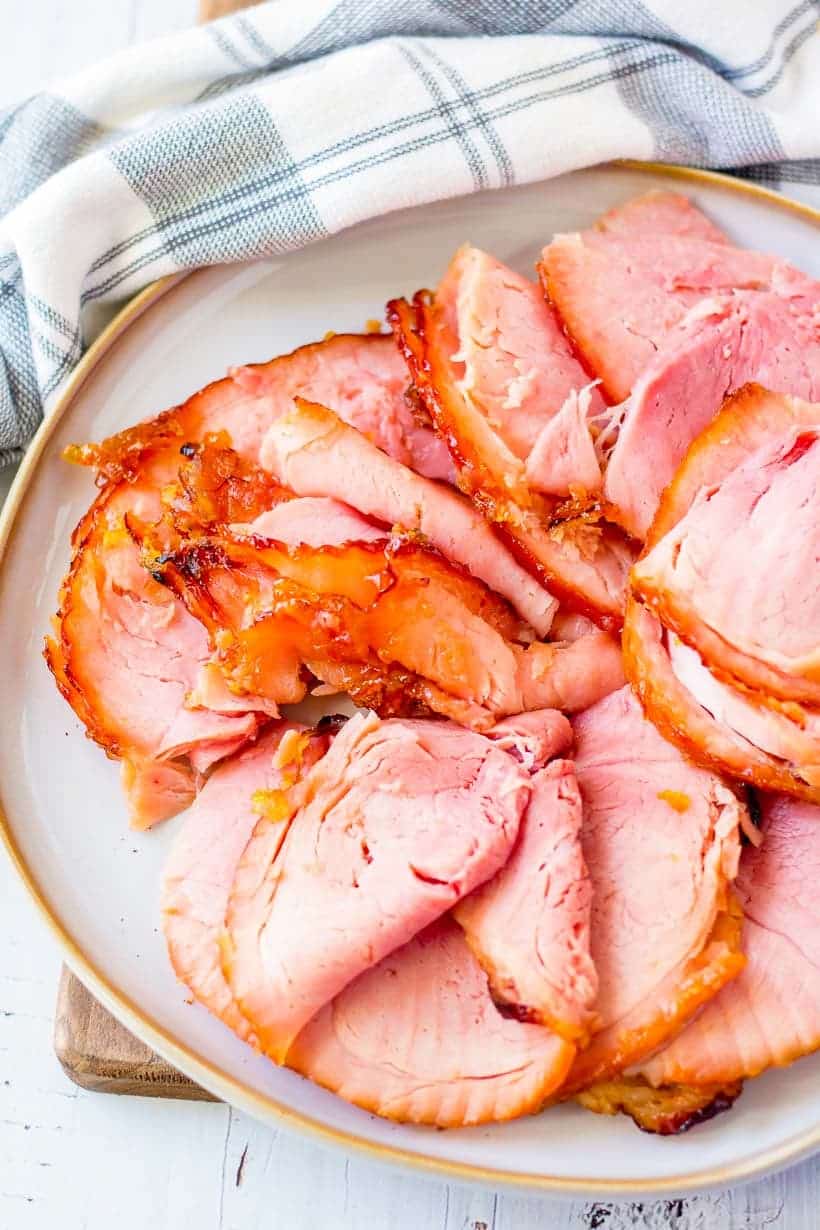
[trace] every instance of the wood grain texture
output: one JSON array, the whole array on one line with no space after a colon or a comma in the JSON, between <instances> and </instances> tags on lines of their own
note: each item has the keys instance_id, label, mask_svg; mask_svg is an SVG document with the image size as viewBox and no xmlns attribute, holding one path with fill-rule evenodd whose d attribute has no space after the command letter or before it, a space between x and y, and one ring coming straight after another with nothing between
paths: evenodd
<instances>
[{"instance_id":1,"label":"wood grain texture","mask_svg":"<svg viewBox=\"0 0 820 1230\"><path fill-rule=\"evenodd\" d=\"M199 0L199 22L206 22L229 15L242 9L250 7L260 0Z\"/></svg>"},{"instance_id":2,"label":"wood grain texture","mask_svg":"<svg viewBox=\"0 0 820 1230\"><path fill-rule=\"evenodd\" d=\"M81 1087L98 1092L197 1100L214 1100L211 1095L180 1073L135 1037L100 1005L74 974L64 966L60 979L55 1017L54 1044L56 1055L69 1078Z\"/></svg>"}]
</instances>

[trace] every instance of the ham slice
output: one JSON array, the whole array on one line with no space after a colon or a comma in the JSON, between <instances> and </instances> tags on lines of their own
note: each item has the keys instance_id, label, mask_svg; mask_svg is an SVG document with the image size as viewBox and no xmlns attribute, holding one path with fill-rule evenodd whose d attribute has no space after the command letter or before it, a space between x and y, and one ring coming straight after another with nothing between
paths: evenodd
<instances>
[{"instance_id":1,"label":"ham slice","mask_svg":"<svg viewBox=\"0 0 820 1230\"><path fill-rule=\"evenodd\" d=\"M472 506L456 493L426 480L392 459L325 407L298 399L294 409L271 426L263 447L262 464L300 496L328 496L347 503L369 517L422 534L447 558L459 564L510 601L528 623L542 636L547 633L557 605L556 600L519 565Z\"/></svg>"},{"instance_id":2,"label":"ham slice","mask_svg":"<svg viewBox=\"0 0 820 1230\"><path fill-rule=\"evenodd\" d=\"M461 374L456 386L464 401L485 419L490 429L515 458L525 461L539 437L569 397L587 383L586 376L554 312L545 301L537 284L519 275L483 251L466 245L456 253L436 293L436 301L453 335L458 341L458 351L451 356ZM592 389L589 400L592 414L603 408L598 391Z\"/></svg>"},{"instance_id":3,"label":"ham slice","mask_svg":"<svg viewBox=\"0 0 820 1230\"><path fill-rule=\"evenodd\" d=\"M817 884L820 873L820 807L781 796L767 796L761 800L763 841L759 847L747 846L743 852L736 888L744 911L743 946L747 961L744 970L709 1003L695 1021L668 1046L641 1066L644 1077L657 1087L680 1081L697 1086L754 1077L769 1067L786 1065L820 1047L820 938L817 925Z\"/></svg>"},{"instance_id":4,"label":"ham slice","mask_svg":"<svg viewBox=\"0 0 820 1230\"><path fill-rule=\"evenodd\" d=\"M46 656L62 692L93 737L111 757L121 759L132 825L143 829L188 805L195 791L196 774L255 734L266 715L276 713L276 706L258 700L247 702L242 713L191 703L211 653L205 629L140 564L139 553L123 524L124 507L142 508L141 489L114 487L104 491L79 527L71 568L63 586L55 636L47 642Z\"/></svg>"},{"instance_id":5,"label":"ham slice","mask_svg":"<svg viewBox=\"0 0 820 1230\"><path fill-rule=\"evenodd\" d=\"M444 917L358 978L304 1028L288 1052L287 1065L366 1110L394 1120L446 1128L501 1121L537 1111L562 1083L572 1059L574 1047L543 1027L506 1018L498 1012L488 992L485 977L456 923Z\"/></svg>"},{"instance_id":6,"label":"ham slice","mask_svg":"<svg viewBox=\"0 0 820 1230\"><path fill-rule=\"evenodd\" d=\"M673 193L652 193L635 199L604 216L594 227L580 233L557 235L543 253L540 272L547 297L557 311L590 372L601 379L604 392L613 404L623 401L687 312L704 298L732 290L774 290L805 310L817 303L817 284L784 262L770 256L733 247L686 198Z\"/></svg>"},{"instance_id":7,"label":"ham slice","mask_svg":"<svg viewBox=\"0 0 820 1230\"><path fill-rule=\"evenodd\" d=\"M217 768L201 791L174 842L164 870L161 894L162 924L173 969L195 997L245 1041L257 1045L253 1029L240 1010L222 971L225 915L235 871L259 818L277 802L285 803L287 792L325 751L329 737L283 721L261 736L256 744ZM288 828L283 821L274 832L282 841Z\"/></svg>"},{"instance_id":8,"label":"ham slice","mask_svg":"<svg viewBox=\"0 0 820 1230\"><path fill-rule=\"evenodd\" d=\"M590 496L600 481L591 447L589 426L574 397L590 380L573 355L553 313L545 308L535 309L527 282L482 254L458 254L435 297L420 291L412 301L394 300L386 311L406 360L414 387L441 437L448 442L458 473L459 484L545 586L607 628L620 625L626 577L634 555L620 531L587 514ZM521 374L522 364L534 392L523 405L511 404L522 396ZM494 356L482 355L480 343L487 330L497 340ZM566 467L573 458L580 466L575 481L569 480ZM597 391L591 390L585 400L592 409L601 407ZM566 490L572 495L569 504L556 498ZM507 401L499 405L502 388L508 389ZM524 428L522 410L532 425ZM483 329L474 322L479 315L484 321Z\"/></svg>"},{"instance_id":9,"label":"ham slice","mask_svg":"<svg viewBox=\"0 0 820 1230\"><path fill-rule=\"evenodd\" d=\"M582 803L572 761L557 760L533 774L531 798L521 824L517 843L505 866L492 879L456 905L453 915L463 928L469 944L487 973L491 993L503 1015L545 1025L572 1043L584 1043L592 1023L592 1007L597 991L597 976L590 952L590 913L592 889L581 848Z\"/></svg>"},{"instance_id":10,"label":"ham slice","mask_svg":"<svg viewBox=\"0 0 820 1230\"><path fill-rule=\"evenodd\" d=\"M388 336L337 334L321 342L308 344L266 363L233 368L227 377L205 387L182 404L97 444L75 446L68 452L72 461L93 466L107 481L138 477L148 457L162 452L177 457L181 444L200 441L208 434L224 433L224 441L246 460L258 462L261 444L271 423L289 411L296 395L330 405L343 420L355 426L391 456L431 478L448 479L453 474L446 449L428 427L420 427L405 396L407 374Z\"/></svg>"},{"instance_id":11,"label":"ham slice","mask_svg":"<svg viewBox=\"0 0 820 1230\"><path fill-rule=\"evenodd\" d=\"M304 668L328 685L343 687L360 703L376 708L382 715L418 713L417 704L484 730L500 717L543 708L580 709L622 684L620 647L606 634L597 630L572 642L535 642L504 601L413 536L322 547L292 546L244 534L238 538L226 533L219 537L201 538L175 552L164 552L155 568L208 630L215 657L234 692L263 697L268 704L294 703L303 698L309 681ZM387 710L383 698L372 692L373 672L404 671L404 707L396 710L394 689L390 688ZM338 676L341 665L369 671L363 692L355 675Z\"/></svg>"},{"instance_id":12,"label":"ham slice","mask_svg":"<svg viewBox=\"0 0 820 1230\"><path fill-rule=\"evenodd\" d=\"M789 300L768 292L740 292L700 302L672 331L639 377L623 410L622 422L607 465L604 493L616 519L637 539L646 536L663 492L695 437L711 422L726 397L750 381L809 400L820 401L820 284L814 314L799 312Z\"/></svg>"},{"instance_id":13,"label":"ham slice","mask_svg":"<svg viewBox=\"0 0 820 1230\"><path fill-rule=\"evenodd\" d=\"M74 534L72 563L62 588L54 636L48 641L45 654L60 688L90 734L113 757L121 759L132 824L144 828L189 804L203 771L255 735L262 721L278 712L275 705L246 696L243 710L224 692L216 704L206 685L211 653L206 632L177 599L142 568L137 526L157 526L164 513L171 516L179 532L225 521L248 521L290 496L256 465L264 433L300 389L336 404L343 415L375 434L382 446L440 478L450 466L431 430L418 428L404 396L406 372L388 337L339 336L257 367L241 369L194 395L185 403L98 445L70 448L70 459L95 466L104 488Z\"/></svg>"},{"instance_id":14,"label":"ham slice","mask_svg":"<svg viewBox=\"0 0 820 1230\"><path fill-rule=\"evenodd\" d=\"M647 549L633 573L633 590L713 667L757 690L788 700L820 703L820 607L812 562L816 554L820 405L770 393L752 384L728 400L710 427L695 441L663 501Z\"/></svg>"},{"instance_id":15,"label":"ham slice","mask_svg":"<svg viewBox=\"0 0 820 1230\"><path fill-rule=\"evenodd\" d=\"M715 776L690 764L642 715L636 696L626 687L572 720L576 738L575 767L584 807L582 846L592 885L591 951L600 982L595 1007L599 1025L588 1048L578 1055L563 1091L566 1096L615 1076L671 1038L742 966L739 912L730 892L740 853L738 827L746 812L732 791Z\"/></svg>"},{"instance_id":16,"label":"ham slice","mask_svg":"<svg viewBox=\"0 0 820 1230\"><path fill-rule=\"evenodd\" d=\"M627 676L641 699L644 710L658 730L697 763L762 788L780 791L820 804L820 765L815 754L808 762L793 762L764 750L729 722L735 722L754 738L760 738L760 723L765 723L769 738L806 736L799 726L806 714L794 702L779 716L797 715L798 729L782 727L777 709L765 714L765 700L750 693L722 688L719 681L709 683L708 692L703 689L703 663L697 656L693 673L691 660L673 666L665 629L654 613L633 598L628 604L624 630L624 663ZM698 698L702 691L704 705Z\"/></svg>"},{"instance_id":17,"label":"ham slice","mask_svg":"<svg viewBox=\"0 0 820 1230\"><path fill-rule=\"evenodd\" d=\"M237 866L227 913L229 953L225 961L232 992L266 1054L281 1063L301 1028L349 983L417 934L500 868L510 854L530 792L528 773L508 754L483 737L447 723L388 721L361 715L349 720L326 755L289 796L288 810L295 810L285 837L279 842L282 817L260 821Z\"/></svg>"}]
</instances>

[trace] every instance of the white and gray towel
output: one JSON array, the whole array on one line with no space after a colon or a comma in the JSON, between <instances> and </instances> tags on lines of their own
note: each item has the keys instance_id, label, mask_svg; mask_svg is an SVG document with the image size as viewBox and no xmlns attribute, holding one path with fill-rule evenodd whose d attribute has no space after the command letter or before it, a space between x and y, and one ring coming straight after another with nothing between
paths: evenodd
<instances>
[{"instance_id":1,"label":"white and gray towel","mask_svg":"<svg viewBox=\"0 0 820 1230\"><path fill-rule=\"evenodd\" d=\"M535 180L620 157L730 169L820 206L820 5L814 0L377 0L278 0L225 20L133 48L0 112L0 463L17 458L83 351L96 304L123 300L157 277L182 269L284 252L326 237L364 218L436 199Z\"/></svg>"}]
</instances>

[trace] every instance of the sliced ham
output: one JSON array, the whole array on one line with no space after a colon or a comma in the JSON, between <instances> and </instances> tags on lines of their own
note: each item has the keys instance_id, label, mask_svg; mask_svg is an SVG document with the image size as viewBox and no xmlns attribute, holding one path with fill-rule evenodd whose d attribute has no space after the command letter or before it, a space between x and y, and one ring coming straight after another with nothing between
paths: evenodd
<instances>
[{"instance_id":1,"label":"sliced ham","mask_svg":"<svg viewBox=\"0 0 820 1230\"><path fill-rule=\"evenodd\" d=\"M574 1047L546 1029L501 1016L488 993L485 975L468 947L460 927L444 917L353 982L305 1027L288 1052L287 1065L367 1111L395 1120L446 1128L501 1121L538 1111L561 1084L572 1060Z\"/></svg>"},{"instance_id":2,"label":"sliced ham","mask_svg":"<svg viewBox=\"0 0 820 1230\"><path fill-rule=\"evenodd\" d=\"M787 700L820 702L820 600L815 579L818 529L820 457L820 406L748 386L727 402L716 419L693 445L664 500L646 552L633 571L633 591L712 666L756 689Z\"/></svg>"},{"instance_id":3,"label":"sliced ham","mask_svg":"<svg viewBox=\"0 0 820 1230\"><path fill-rule=\"evenodd\" d=\"M172 965L179 979L191 990L195 997L245 1041L257 1044L253 1029L238 1006L222 971L225 918L232 882L241 857L262 814L285 800L296 779L309 770L327 747L329 737L283 721L261 736L257 743L215 770L201 791L175 840L164 869L161 894L162 924ZM288 828L284 821L271 831L282 841Z\"/></svg>"},{"instance_id":4,"label":"sliced ham","mask_svg":"<svg viewBox=\"0 0 820 1230\"><path fill-rule=\"evenodd\" d=\"M255 701L241 712L220 712L191 702L211 654L205 629L140 564L138 553L122 522L126 494L133 496L128 505L139 508L140 492L114 487L100 496L82 526L71 569L63 585L56 635L47 642L46 657L63 692L94 739L113 757L121 760L132 825L142 829L186 806L194 795L196 774L255 734L267 714L276 715L276 705Z\"/></svg>"},{"instance_id":5,"label":"sliced ham","mask_svg":"<svg viewBox=\"0 0 820 1230\"><path fill-rule=\"evenodd\" d=\"M557 235L543 253L540 270L546 294L562 320L591 374L601 379L604 392L613 403L623 402L685 314L703 298L733 290L774 290L806 311L817 303L818 285L784 262L770 256L733 247L685 197L670 193L649 193L604 216L593 228L579 233Z\"/></svg>"},{"instance_id":6,"label":"sliced ham","mask_svg":"<svg viewBox=\"0 0 820 1230\"><path fill-rule=\"evenodd\" d=\"M774 708L769 716L759 707L764 702L742 691L731 697L713 692L717 685L710 683L707 693L700 670L692 671L692 659L672 665L666 631L660 621L645 605L633 599L628 602L624 631L624 663L627 676L640 697L644 710L658 730L697 763L762 788L779 791L820 803L820 767L815 756L807 764L786 760L757 745L727 721L735 722L754 738L760 737L760 723L765 723L770 737L801 734L800 729L784 731ZM800 705L784 706L783 718L795 713L801 718ZM701 703L696 692L701 692L705 703ZM750 713L745 706L751 703L754 707ZM695 666L704 666L698 657Z\"/></svg>"},{"instance_id":7,"label":"sliced ham","mask_svg":"<svg viewBox=\"0 0 820 1230\"><path fill-rule=\"evenodd\" d=\"M328 405L345 421L357 427L388 454L431 478L448 479L452 473L447 451L429 428L418 425L406 396L407 374L388 336L341 334L310 344L266 363L233 368L228 376L205 387L182 404L97 444L75 446L68 452L71 460L92 466L108 481L139 476L148 457L163 453L176 456L182 443L201 441L206 434L224 433L224 441L246 460L257 461L264 436L273 421L289 411L296 395Z\"/></svg>"},{"instance_id":8,"label":"sliced ham","mask_svg":"<svg viewBox=\"0 0 820 1230\"><path fill-rule=\"evenodd\" d=\"M518 284L529 285L510 271L494 277L487 292L513 301L495 309L493 331L500 323L516 333L497 338L500 368L480 357L475 338L459 332L463 321L462 253L448 273L434 299L420 291L411 302L397 299L388 304L388 316L407 362L413 385L441 437L447 441L457 467L459 485L506 538L522 561L551 590L607 627L617 627L621 620L626 576L634 555L620 531L592 517L573 515L574 503L586 510L596 483L588 426L572 398L590 379L573 356L552 312L520 311L521 302L531 303ZM544 402L537 407L527 402L530 430L519 426L520 409L509 406L502 416L497 406L499 386L518 387L517 365L525 354L529 364L540 354L538 372L552 370L555 378L537 377ZM567 481L567 459L578 457L582 481ZM481 263L472 262L471 280L491 260L480 253ZM555 498L567 488L571 495L570 505ZM599 406L597 391L588 392L589 405ZM529 447L529 462L519 455ZM478 386L481 379L487 380L487 391ZM562 522L554 526L559 507Z\"/></svg>"},{"instance_id":9,"label":"sliced ham","mask_svg":"<svg viewBox=\"0 0 820 1230\"><path fill-rule=\"evenodd\" d=\"M512 757L483 737L447 723L388 721L361 715L349 720L327 753L289 797L295 812L281 847L270 839L281 819L260 822L238 865L227 913L230 952L225 961L232 992L267 1054L282 1063L298 1031L349 983L417 934L500 868L510 854L530 792L529 775Z\"/></svg>"},{"instance_id":10,"label":"sliced ham","mask_svg":"<svg viewBox=\"0 0 820 1230\"><path fill-rule=\"evenodd\" d=\"M104 488L74 534L72 565L63 585L55 635L47 643L46 656L61 689L90 734L111 756L124 760L123 778L133 823L142 828L188 805L202 771L254 735L265 717L276 713L275 705L245 697L244 710L211 705L205 682L211 652L205 630L174 596L142 569L135 528L150 525L161 540L160 518L166 513L181 534L214 523L247 521L289 497L257 464L260 444L270 423L288 408L299 389L326 399L344 416L372 432L381 423L380 444L434 476L443 477L450 463L430 429L418 428L404 396L406 372L389 338L340 336L257 367L241 369L196 394L185 403L98 445L69 449L71 459L95 466Z\"/></svg>"},{"instance_id":11,"label":"sliced ham","mask_svg":"<svg viewBox=\"0 0 820 1230\"><path fill-rule=\"evenodd\" d=\"M585 1041L592 1023L592 1007L597 991L597 976L590 952L590 913L592 890L581 847L582 805L573 763L558 759L534 774L530 799L512 855L493 879L462 900L453 912L486 973L493 998L504 1015L545 1025L568 1040L577 1043Z\"/></svg>"},{"instance_id":12,"label":"sliced ham","mask_svg":"<svg viewBox=\"0 0 820 1230\"><path fill-rule=\"evenodd\" d=\"M763 841L759 847L745 846L736 887L744 912L743 941L746 964L740 975L719 993L677 1039L642 1066L641 1072L655 1086L681 1081L695 1086L754 1077L769 1067L786 1065L820 1047L820 920L817 903L817 885L820 874L820 807L781 796L766 796L761 801Z\"/></svg>"},{"instance_id":13,"label":"sliced ham","mask_svg":"<svg viewBox=\"0 0 820 1230\"><path fill-rule=\"evenodd\" d=\"M600 492L602 484L601 464L595 444L591 421L591 387L587 386L579 392L571 392L560 410L540 431L527 458L525 469L526 477L532 487L545 494L566 498L579 498L582 502Z\"/></svg>"},{"instance_id":14,"label":"sliced ham","mask_svg":"<svg viewBox=\"0 0 820 1230\"><path fill-rule=\"evenodd\" d=\"M604 495L618 522L638 539L645 539L663 492L695 437L712 421L727 396L749 381L812 401L820 400L820 285L815 314L798 311L786 298L767 292L740 292L700 302L672 329L665 342L640 375L625 406L617 438L607 464Z\"/></svg>"},{"instance_id":15,"label":"sliced ham","mask_svg":"<svg viewBox=\"0 0 820 1230\"><path fill-rule=\"evenodd\" d=\"M295 547L247 535L226 535L202 539L158 559L156 570L208 629L215 656L234 690L263 698L270 704L294 703L303 697L309 681L304 668L326 683L337 686L339 666L405 672L406 715L419 700L434 710L484 730L500 717L549 707L577 711L622 684L621 652L616 642L598 629L572 642L535 642L504 601L411 535L380 542L357 542L319 548ZM380 697L359 690L354 676L343 681L355 699L384 713ZM451 703L473 706L470 712L451 709Z\"/></svg>"},{"instance_id":16,"label":"sliced ham","mask_svg":"<svg viewBox=\"0 0 820 1230\"><path fill-rule=\"evenodd\" d=\"M576 738L575 766L583 802L582 846L592 885L591 952L600 981L595 1010L599 1025L588 1048L577 1056L563 1093L568 1095L616 1075L670 1039L742 966L739 912L730 891L740 853L738 827L746 812L732 791L715 776L690 764L643 716L635 695L626 687L572 720Z\"/></svg>"},{"instance_id":17,"label":"sliced ham","mask_svg":"<svg viewBox=\"0 0 820 1230\"><path fill-rule=\"evenodd\" d=\"M466 245L456 253L436 293L436 301L445 325L459 346L451 358L460 375L456 387L466 403L486 420L489 428L516 458L525 462L544 427L550 423L567 399L588 382L557 317L545 301L537 284L519 275L483 251ZM596 389L590 393L590 411L602 408Z\"/></svg>"},{"instance_id":18,"label":"sliced ham","mask_svg":"<svg viewBox=\"0 0 820 1230\"><path fill-rule=\"evenodd\" d=\"M557 605L555 598L518 564L475 509L455 492L426 480L378 449L364 435L342 422L334 413L324 407L297 399L294 409L273 424L264 442L262 464L300 496L328 496L350 505L368 517L423 534L447 558L465 567L470 573L507 598L539 635L546 635Z\"/></svg>"}]
</instances>

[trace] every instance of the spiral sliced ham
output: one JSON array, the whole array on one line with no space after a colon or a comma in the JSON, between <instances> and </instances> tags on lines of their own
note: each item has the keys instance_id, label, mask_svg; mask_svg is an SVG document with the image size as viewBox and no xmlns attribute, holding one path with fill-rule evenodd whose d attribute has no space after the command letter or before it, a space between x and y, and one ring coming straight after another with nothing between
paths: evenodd
<instances>
[{"instance_id":1,"label":"spiral sliced ham","mask_svg":"<svg viewBox=\"0 0 820 1230\"><path fill-rule=\"evenodd\" d=\"M633 572L633 591L711 665L743 683L786 700L820 703L820 606L812 561L817 551L820 406L749 385L727 401L709 428L697 438L663 500L645 553Z\"/></svg>"},{"instance_id":2,"label":"spiral sliced ham","mask_svg":"<svg viewBox=\"0 0 820 1230\"><path fill-rule=\"evenodd\" d=\"M374 672L404 671L406 708L398 714L412 715L415 702L483 730L499 717L541 708L582 709L623 682L619 647L607 634L597 630L572 642L536 642L503 600L412 535L316 547L287 545L252 534L225 534L201 539L160 557L155 568L209 631L215 657L234 692L245 692L275 704L295 703L304 696L311 674L330 686L340 686L387 717L391 711L370 690ZM354 675L338 680L341 666L370 671L366 692L360 692Z\"/></svg>"},{"instance_id":3,"label":"spiral sliced ham","mask_svg":"<svg viewBox=\"0 0 820 1230\"><path fill-rule=\"evenodd\" d=\"M592 1008L597 992L597 976L590 952L590 914L592 890L581 847L582 806L574 766L569 760L556 760L533 774L531 798L521 824L517 843L505 866L490 881L461 901L453 912L486 973L493 997L503 1015L548 1026L568 1041L584 1043L592 1023Z\"/></svg>"},{"instance_id":4,"label":"spiral sliced ham","mask_svg":"<svg viewBox=\"0 0 820 1230\"><path fill-rule=\"evenodd\" d=\"M407 374L388 337L339 336L259 366L237 369L175 408L101 443L69 449L71 459L96 467L104 488L74 534L72 564L63 586L55 631L45 654L61 690L89 732L110 756L121 759L132 822L142 828L181 809L192 799L200 773L255 735L263 718L276 712L275 706L247 698L243 711L225 691L215 704L203 699L210 691L203 685L210 657L207 634L176 599L141 568L139 543L133 540L129 522L153 525L167 509L163 498L175 483L180 489L172 512L195 525L214 521L250 519L288 496L256 464L265 430L290 406L297 391L321 397L348 419L373 432L380 445L435 477L446 477L450 469L445 451L429 429L418 427L404 396ZM220 447L200 445L206 436Z\"/></svg>"},{"instance_id":5,"label":"spiral sliced ham","mask_svg":"<svg viewBox=\"0 0 820 1230\"><path fill-rule=\"evenodd\" d=\"M387 721L361 715L349 720L325 756L288 797L294 814L282 845L276 840L283 818L259 823L238 864L227 912L229 951L225 964L233 994L267 1054L281 1063L302 1027L351 981L412 938L500 868L510 854L530 792L528 774L511 756L483 737L447 723Z\"/></svg>"},{"instance_id":6,"label":"spiral sliced ham","mask_svg":"<svg viewBox=\"0 0 820 1230\"><path fill-rule=\"evenodd\" d=\"M390 1119L445 1128L503 1121L538 1111L562 1083L576 1049L546 1028L502 1017L489 995L485 976L459 928L449 917L439 920L350 985L305 1027L288 1052L287 1065L364 1109Z\"/></svg>"},{"instance_id":7,"label":"spiral sliced ham","mask_svg":"<svg viewBox=\"0 0 820 1230\"><path fill-rule=\"evenodd\" d=\"M457 256L434 298L420 291L411 302L396 299L388 304L388 316L406 359L415 390L454 458L460 485L543 584L606 627L617 627L621 622L626 576L634 555L620 531L594 517L572 514L587 511L592 491L582 488L588 478L594 488L600 480L585 414L578 411L577 394L590 380L574 355L551 309L535 304L531 285L481 252L465 248ZM484 354L480 343L486 334L496 339L493 354ZM573 483L567 480L567 460L575 460L580 468ZM591 415L600 404L594 389L584 401ZM554 498L566 489L572 491L569 503ZM560 506L561 522L553 525Z\"/></svg>"},{"instance_id":8,"label":"spiral sliced ham","mask_svg":"<svg viewBox=\"0 0 820 1230\"><path fill-rule=\"evenodd\" d=\"M650 192L603 216L595 226L583 232L557 235L543 253L540 270L546 294L558 313L591 373L600 378L607 397L614 403L623 401L687 312L704 298L733 290L773 290L808 312L817 302L817 284L786 263L770 256L734 247L688 200L679 194Z\"/></svg>"},{"instance_id":9,"label":"spiral sliced ham","mask_svg":"<svg viewBox=\"0 0 820 1230\"><path fill-rule=\"evenodd\" d=\"M469 573L503 595L540 635L546 635L557 606L556 599L518 564L471 504L455 492L431 482L391 458L325 407L299 399L291 411L273 424L264 442L262 464L298 495L333 497L386 524L421 533L447 558L467 569Z\"/></svg>"},{"instance_id":10,"label":"spiral sliced ham","mask_svg":"<svg viewBox=\"0 0 820 1230\"><path fill-rule=\"evenodd\" d=\"M820 804L820 761L815 757L799 764L761 748L723 718L736 717L735 705L752 705L753 709L739 722L749 735L753 729L748 722L753 719L756 738L762 720L769 726L778 713L774 709L770 718L753 693L734 692L731 711L724 707L716 714L708 706L714 704L715 689L723 690L719 680L709 681L709 693L703 693L703 703L698 699L699 679L704 664L697 658L697 672L673 666L666 630L651 610L632 598L627 605L623 641L625 671L648 717L661 733L698 764L768 790L781 791ZM801 734L799 728L789 735ZM800 719L800 706L795 707Z\"/></svg>"},{"instance_id":11,"label":"spiral sliced ham","mask_svg":"<svg viewBox=\"0 0 820 1230\"><path fill-rule=\"evenodd\" d=\"M253 1029L240 1010L222 971L225 919L230 891L239 861L262 814L276 801L285 803L286 793L300 776L306 773L327 748L329 735L313 732L294 724L281 722L260 737L258 742L216 769L194 802L164 867L161 896L162 923L171 962L176 974L200 1002L244 1040L257 1045ZM281 843L288 829L284 820L273 832Z\"/></svg>"},{"instance_id":12,"label":"spiral sliced ham","mask_svg":"<svg viewBox=\"0 0 820 1230\"><path fill-rule=\"evenodd\" d=\"M623 410L618 436L605 467L604 495L612 515L637 539L645 539L665 487L671 480L689 445L716 415L726 397L750 381L809 400L820 400L820 283L813 312L803 311L781 295L760 291L739 292L699 302L670 332L661 348L642 371Z\"/></svg>"},{"instance_id":13,"label":"spiral sliced ham","mask_svg":"<svg viewBox=\"0 0 820 1230\"><path fill-rule=\"evenodd\" d=\"M646 721L632 692L627 687L600 702L572 721L576 737L575 766L584 806L582 846L592 885L591 950L600 983L595 1004L599 1025L588 1048L578 1055L565 1087L566 1095L613 1077L669 1040L742 966L739 915L730 890L740 854L738 828L745 811L734 794L717 777L693 766Z\"/></svg>"},{"instance_id":14,"label":"spiral sliced ham","mask_svg":"<svg viewBox=\"0 0 820 1230\"><path fill-rule=\"evenodd\" d=\"M820 1048L820 931L818 927L817 884L820 873L820 807L776 795L762 799L762 844L744 848L736 887L744 912L743 945L746 967L675 1040L641 1067L642 1075L657 1087L680 1081L697 1086L754 1077L769 1067L785 1065Z\"/></svg>"}]
</instances>

